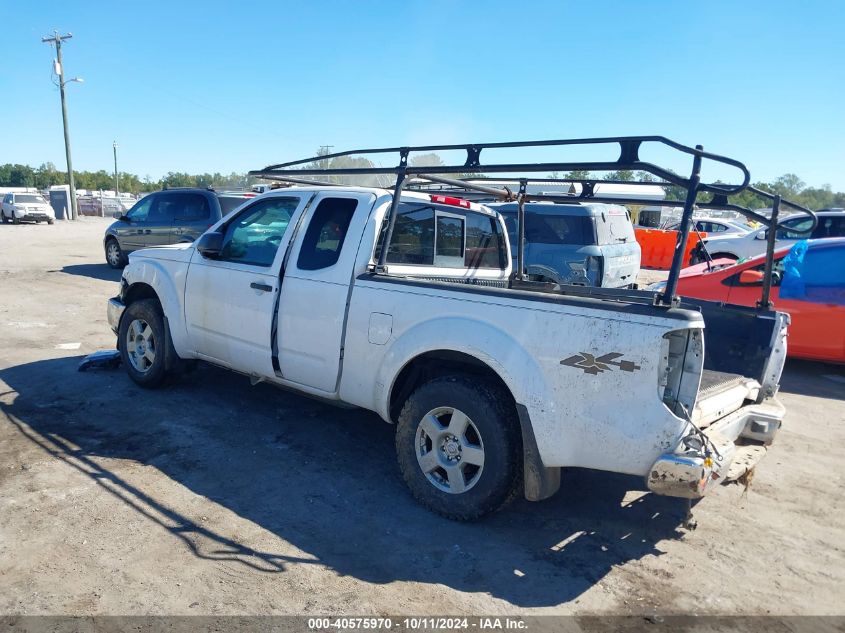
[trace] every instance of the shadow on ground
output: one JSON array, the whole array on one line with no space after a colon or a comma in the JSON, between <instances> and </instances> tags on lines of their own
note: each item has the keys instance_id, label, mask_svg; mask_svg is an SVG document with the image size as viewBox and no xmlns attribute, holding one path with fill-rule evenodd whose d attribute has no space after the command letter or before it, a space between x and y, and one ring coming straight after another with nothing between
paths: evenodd
<instances>
[{"instance_id":1,"label":"shadow on ground","mask_svg":"<svg viewBox=\"0 0 845 633\"><path fill-rule=\"evenodd\" d=\"M780 390L783 392L832 399L845 400L845 366L818 362L793 359L788 359L781 380Z\"/></svg>"},{"instance_id":2,"label":"shadow on ground","mask_svg":"<svg viewBox=\"0 0 845 633\"><path fill-rule=\"evenodd\" d=\"M82 264L65 266L59 270L52 270L47 272L60 272L73 275L88 277L101 280L119 282L123 271L119 269L113 269L104 263L102 264Z\"/></svg>"},{"instance_id":3,"label":"shadow on ground","mask_svg":"<svg viewBox=\"0 0 845 633\"><path fill-rule=\"evenodd\" d=\"M536 504L521 501L481 522L463 525L439 518L418 506L407 492L395 466L392 428L368 412L338 409L266 386L250 387L246 378L204 366L172 387L154 393L137 388L121 370L76 373L79 356L35 362L0 371L0 379L19 393L13 404L0 406L20 433L93 480L150 521L180 540L199 558L245 565L254 573L284 573L290 564L321 564L339 574L378 584L398 580L437 583L465 592L483 592L522 607L549 606L574 600L616 566L649 555L660 555L659 541L680 537L686 507L683 501L646 494L627 495L634 500L623 504L627 492L642 488L640 479L582 470L565 471L562 491L551 500ZM229 527L194 522L168 499L135 487L104 465L104 457L132 460L152 466L183 486L273 533L310 556L308 560L294 559L276 552L257 552L237 541Z\"/></svg>"}]
</instances>

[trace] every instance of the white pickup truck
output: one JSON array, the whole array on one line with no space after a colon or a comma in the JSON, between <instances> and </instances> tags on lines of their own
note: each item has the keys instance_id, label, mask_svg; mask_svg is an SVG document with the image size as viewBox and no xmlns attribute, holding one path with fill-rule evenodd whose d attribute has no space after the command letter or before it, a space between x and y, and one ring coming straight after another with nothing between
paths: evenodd
<instances>
[{"instance_id":1,"label":"white pickup truck","mask_svg":"<svg viewBox=\"0 0 845 633\"><path fill-rule=\"evenodd\" d=\"M255 198L218 222L196 242L132 252L122 278L119 296L108 301L108 314L127 373L139 385L153 388L197 359L314 396L371 410L396 427L396 451L400 469L413 495L427 507L450 518L468 520L497 509L519 493L534 501L550 496L559 488L561 467L582 467L643 476L650 491L673 496L698 499L714 484L753 465L780 427L784 409L775 398L785 354L787 315L699 302L675 307L656 306L647 292L619 291L604 298L510 287L511 253L502 217L484 206L456 198L405 192L399 200L390 248L382 268L377 265L393 191L335 185L276 190Z\"/></svg>"}]
</instances>

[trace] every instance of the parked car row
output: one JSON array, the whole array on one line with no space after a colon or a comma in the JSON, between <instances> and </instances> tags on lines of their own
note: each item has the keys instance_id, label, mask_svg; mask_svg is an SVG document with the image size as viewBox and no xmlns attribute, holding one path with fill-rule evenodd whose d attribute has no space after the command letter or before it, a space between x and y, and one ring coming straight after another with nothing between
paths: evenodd
<instances>
[{"instance_id":1,"label":"parked car row","mask_svg":"<svg viewBox=\"0 0 845 633\"><path fill-rule=\"evenodd\" d=\"M791 318L788 340L787 352L790 357L845 364L845 238L828 239L822 238L808 241L803 240L775 252L770 298L775 308L789 314ZM765 254L738 262L728 258L718 258L709 263L701 263L684 269L680 274L678 293L682 296L744 306L757 306L764 280ZM649 289L663 291L666 282L658 282ZM832 219L820 214L819 225Z\"/></svg>"},{"instance_id":2,"label":"parked car row","mask_svg":"<svg viewBox=\"0 0 845 633\"><path fill-rule=\"evenodd\" d=\"M764 227L747 232L718 233L703 240L703 245L712 258L738 260L756 257L765 253L768 235L768 229ZM817 212L818 223L809 238L816 239L845 237L845 209L825 209ZM812 224L812 220L804 215L798 215L781 221L783 228L778 229L776 235L776 249L791 245L809 237L806 232ZM694 253L695 261L704 261L704 254L700 250Z\"/></svg>"}]
</instances>

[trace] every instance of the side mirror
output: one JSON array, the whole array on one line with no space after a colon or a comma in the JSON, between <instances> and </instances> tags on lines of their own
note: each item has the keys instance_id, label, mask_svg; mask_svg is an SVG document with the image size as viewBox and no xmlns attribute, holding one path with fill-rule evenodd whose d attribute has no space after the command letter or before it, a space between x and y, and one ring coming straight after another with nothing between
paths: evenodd
<instances>
[{"instance_id":1,"label":"side mirror","mask_svg":"<svg viewBox=\"0 0 845 633\"><path fill-rule=\"evenodd\" d=\"M762 232L757 234L755 237L756 240L767 240L768 238L768 230Z\"/></svg>"},{"instance_id":2,"label":"side mirror","mask_svg":"<svg viewBox=\"0 0 845 633\"><path fill-rule=\"evenodd\" d=\"M196 244L197 249L203 257L211 259L215 258L219 256L223 246L223 233L217 232L207 232L200 237Z\"/></svg>"},{"instance_id":3,"label":"side mirror","mask_svg":"<svg viewBox=\"0 0 845 633\"><path fill-rule=\"evenodd\" d=\"M754 270L745 270L740 273L739 282L744 285L762 285L764 276L763 272Z\"/></svg>"},{"instance_id":4,"label":"side mirror","mask_svg":"<svg viewBox=\"0 0 845 633\"><path fill-rule=\"evenodd\" d=\"M128 221L128 219L124 214L123 212L119 211L115 211L112 215L114 219L121 221Z\"/></svg>"}]
</instances>

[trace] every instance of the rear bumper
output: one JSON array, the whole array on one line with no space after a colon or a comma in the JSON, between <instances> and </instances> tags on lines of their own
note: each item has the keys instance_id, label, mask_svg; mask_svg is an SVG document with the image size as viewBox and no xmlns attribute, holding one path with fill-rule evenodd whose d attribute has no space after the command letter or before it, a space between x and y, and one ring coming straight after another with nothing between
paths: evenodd
<instances>
[{"instance_id":1,"label":"rear bumper","mask_svg":"<svg viewBox=\"0 0 845 633\"><path fill-rule=\"evenodd\" d=\"M745 406L719 420L708 427L703 432L709 442L710 450L706 450L696 433L684 437L674 451L661 455L650 469L647 481L649 490L657 494L694 499L703 497L712 486L730 479L733 473L741 474L752 467L765 452L764 446L770 444L781 425L785 410L782 404L775 398L770 398L762 403ZM746 447L738 446L736 440L747 439L759 444L754 447L755 463L748 461Z\"/></svg>"},{"instance_id":2,"label":"rear bumper","mask_svg":"<svg viewBox=\"0 0 845 633\"><path fill-rule=\"evenodd\" d=\"M114 333L117 334L119 329L121 319L126 307L118 298L112 298L108 300L107 309L107 315L108 321Z\"/></svg>"}]
</instances>

